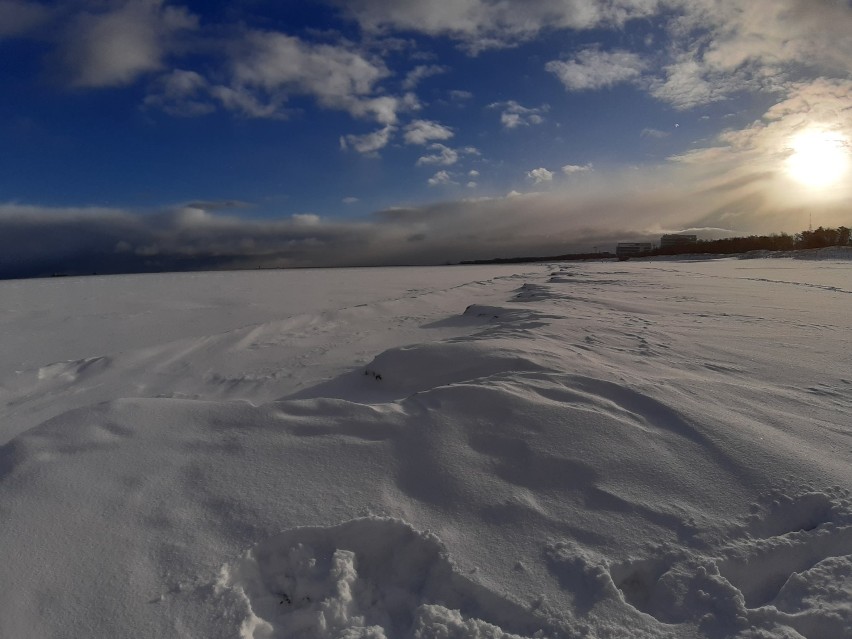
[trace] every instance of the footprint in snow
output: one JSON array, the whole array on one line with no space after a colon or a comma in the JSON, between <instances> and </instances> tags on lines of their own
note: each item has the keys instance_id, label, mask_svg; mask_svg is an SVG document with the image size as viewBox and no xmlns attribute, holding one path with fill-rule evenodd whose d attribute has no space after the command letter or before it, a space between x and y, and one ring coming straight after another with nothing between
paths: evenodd
<instances>
[{"instance_id":1,"label":"footprint in snow","mask_svg":"<svg viewBox=\"0 0 852 639\"><path fill-rule=\"evenodd\" d=\"M370 639L441 637L448 639L521 639L541 632L545 622L526 609L459 574L441 541L434 534L417 531L403 521L387 518L366 518L349 521L337 526L290 529L260 543L222 570L219 587L236 592L245 601L242 636L269 639L327 638Z\"/></svg>"}]
</instances>

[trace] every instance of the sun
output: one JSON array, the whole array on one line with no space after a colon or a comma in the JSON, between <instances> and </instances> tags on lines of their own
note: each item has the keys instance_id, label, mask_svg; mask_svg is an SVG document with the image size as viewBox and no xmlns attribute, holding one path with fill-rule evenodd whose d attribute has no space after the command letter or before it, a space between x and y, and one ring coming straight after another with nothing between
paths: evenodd
<instances>
[{"instance_id":1,"label":"sun","mask_svg":"<svg viewBox=\"0 0 852 639\"><path fill-rule=\"evenodd\" d=\"M832 186L841 180L850 169L850 158L849 141L845 136L837 132L824 130L810 130L798 134L790 140L789 148L791 152L786 162L786 170L793 179L808 187L821 188Z\"/></svg>"}]
</instances>

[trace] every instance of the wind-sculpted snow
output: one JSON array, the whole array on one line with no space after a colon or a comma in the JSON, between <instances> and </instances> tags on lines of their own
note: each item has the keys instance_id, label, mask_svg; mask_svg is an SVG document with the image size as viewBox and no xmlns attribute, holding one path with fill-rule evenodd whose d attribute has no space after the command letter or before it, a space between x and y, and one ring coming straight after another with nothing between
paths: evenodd
<instances>
[{"instance_id":1,"label":"wind-sculpted snow","mask_svg":"<svg viewBox=\"0 0 852 639\"><path fill-rule=\"evenodd\" d=\"M761 638L812 639L852 637L852 473L849 462L852 383L843 353L852 323L852 298L839 290L846 263L727 261L580 264L410 291L398 297L253 323L130 349L108 348L76 358L56 356L3 374L4 438L0 447L0 636L327 638Z\"/></svg>"},{"instance_id":2,"label":"wind-sculpted snow","mask_svg":"<svg viewBox=\"0 0 852 639\"><path fill-rule=\"evenodd\" d=\"M665 623L695 622L709 635L728 635L738 629L753 627L790 626L806 637L844 637L852 634L852 615L848 609L836 606L838 595L844 596L852 592L852 501L848 492L837 489L796 494L797 487L787 487L792 496L781 490L774 490L755 503L745 525L735 525L729 531L725 541L698 548L663 546L651 557L610 565L610 574L614 584L628 603ZM782 515L786 526L773 530ZM777 533L767 537L753 535L769 531ZM827 595L825 602L812 595L816 593ZM833 604L833 610L824 609L823 603ZM811 594L810 602L804 599L803 593ZM826 570L834 577L826 582Z\"/></svg>"}]
</instances>

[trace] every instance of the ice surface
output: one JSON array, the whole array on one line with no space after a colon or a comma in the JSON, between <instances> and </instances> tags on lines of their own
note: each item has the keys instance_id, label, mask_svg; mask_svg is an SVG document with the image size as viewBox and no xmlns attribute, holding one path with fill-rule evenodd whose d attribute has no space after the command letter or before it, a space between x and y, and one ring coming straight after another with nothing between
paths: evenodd
<instances>
[{"instance_id":1,"label":"ice surface","mask_svg":"<svg viewBox=\"0 0 852 639\"><path fill-rule=\"evenodd\" d=\"M852 262L783 259L704 260L456 268L167 275L3 282L0 450L0 637L314 637L357 638L639 637L852 638L852 356Z\"/></svg>"}]
</instances>

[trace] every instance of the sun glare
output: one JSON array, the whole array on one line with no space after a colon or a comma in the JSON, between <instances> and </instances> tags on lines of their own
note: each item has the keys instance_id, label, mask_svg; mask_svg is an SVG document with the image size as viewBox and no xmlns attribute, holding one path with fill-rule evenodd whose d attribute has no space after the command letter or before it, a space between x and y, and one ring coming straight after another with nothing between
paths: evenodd
<instances>
[{"instance_id":1,"label":"sun glare","mask_svg":"<svg viewBox=\"0 0 852 639\"><path fill-rule=\"evenodd\" d=\"M829 187L838 182L846 175L850 167L850 152L848 139L840 133L822 130L816 131L812 130L798 134L790 142L791 155L787 159L787 171L792 178L807 186L815 188Z\"/></svg>"}]
</instances>

